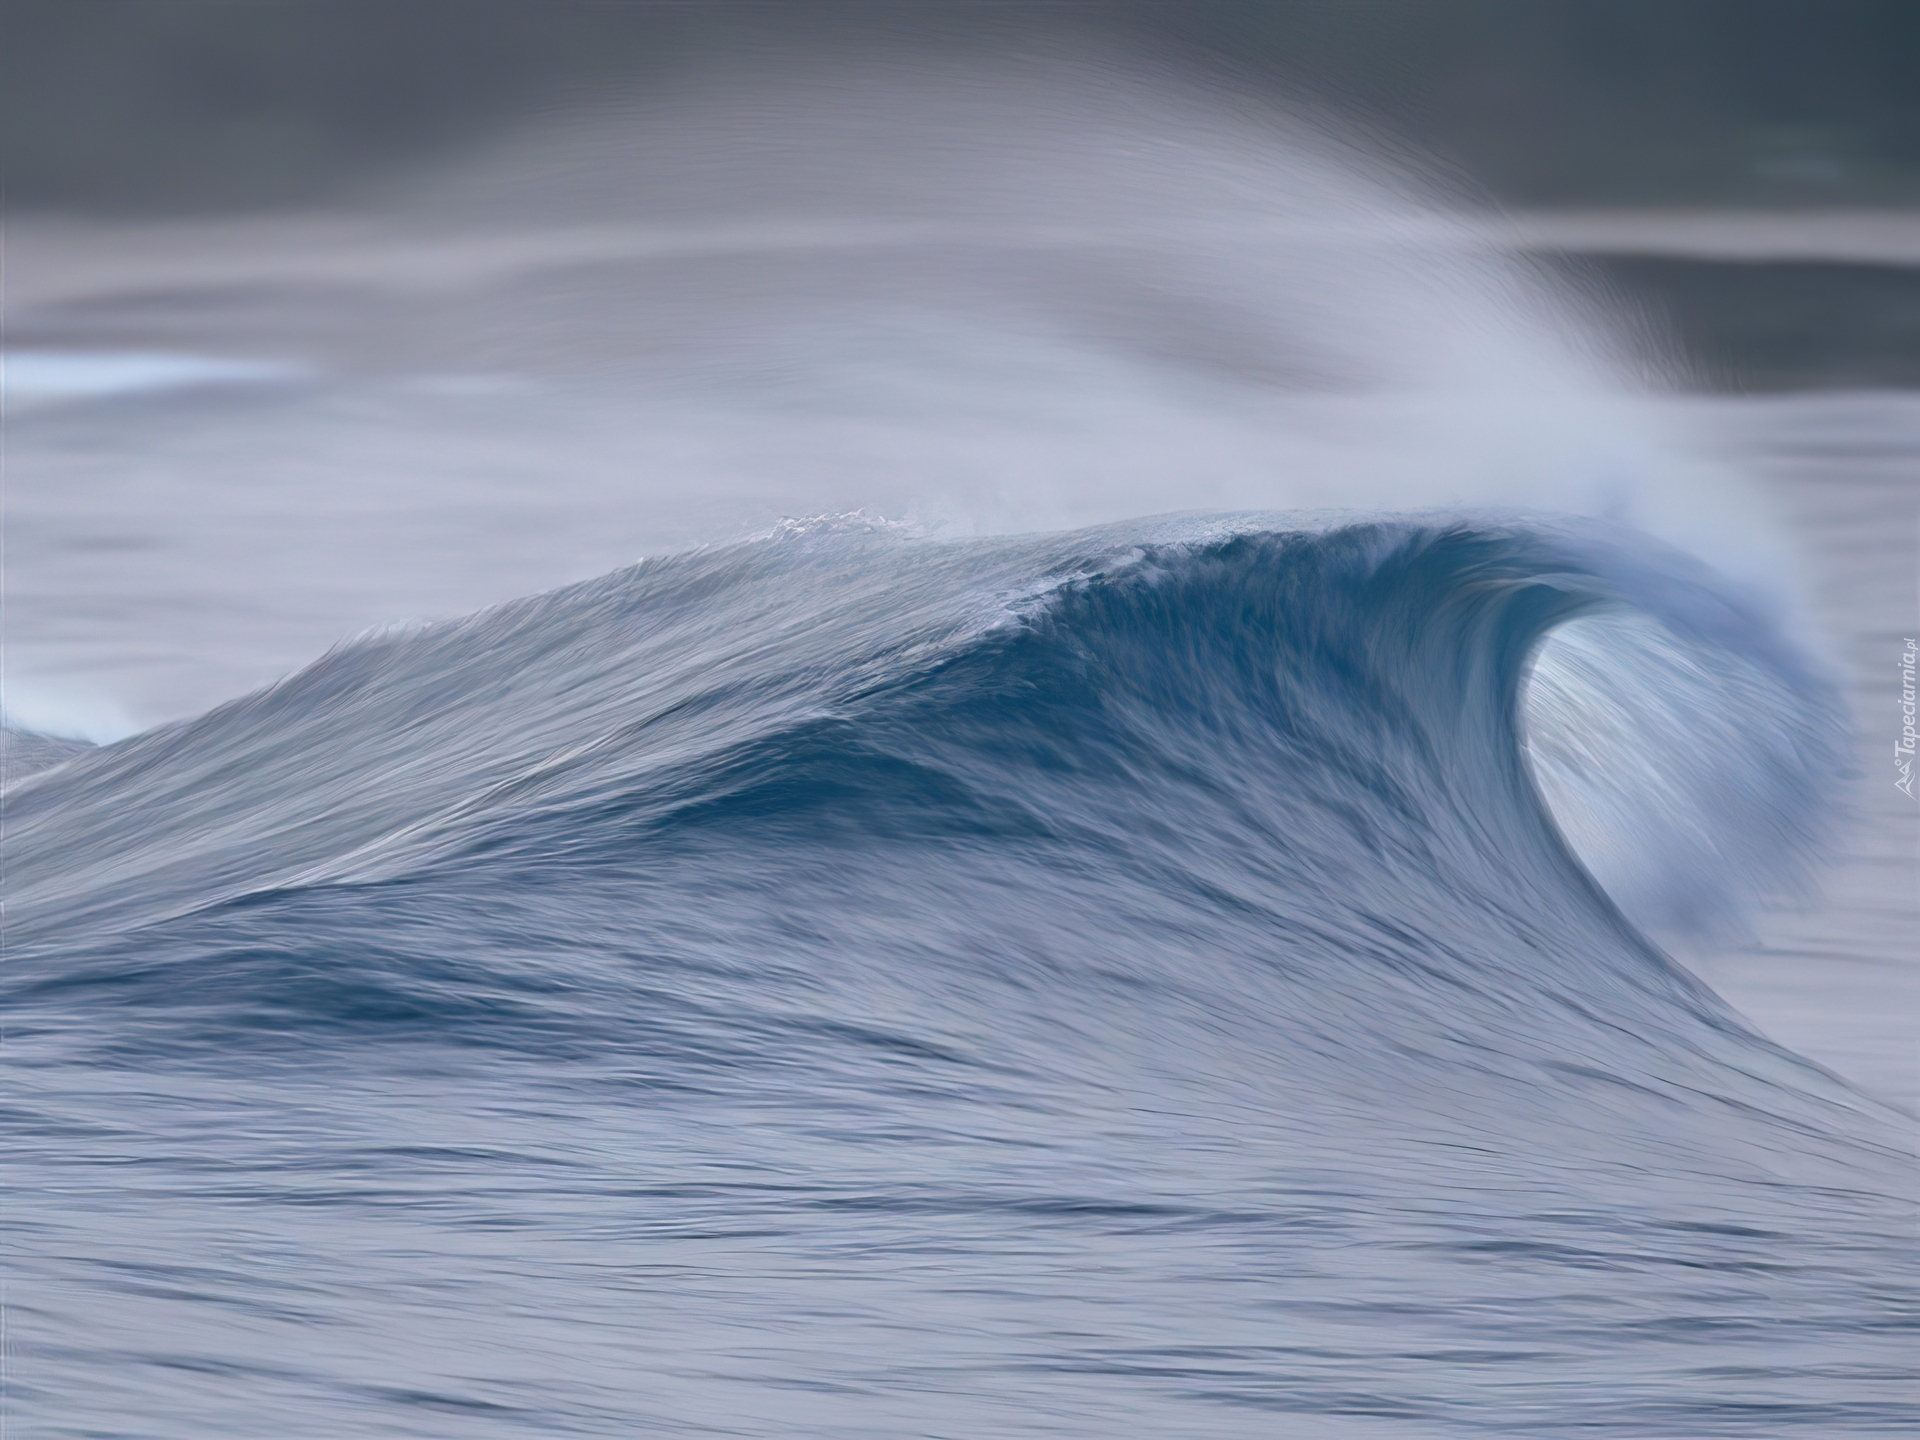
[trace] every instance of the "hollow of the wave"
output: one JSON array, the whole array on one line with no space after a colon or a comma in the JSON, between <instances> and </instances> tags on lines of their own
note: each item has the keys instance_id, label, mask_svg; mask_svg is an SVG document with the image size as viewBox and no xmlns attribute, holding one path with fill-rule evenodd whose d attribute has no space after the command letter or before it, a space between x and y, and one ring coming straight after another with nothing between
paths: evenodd
<instances>
[{"instance_id":1,"label":"hollow of the wave","mask_svg":"<svg viewBox=\"0 0 1920 1440\"><path fill-rule=\"evenodd\" d=\"M1532 658L1522 692L1521 721L1530 774L1569 848L1626 915L1646 932L1668 940L1697 940L1741 927L1757 905L1800 889L1832 821L1831 796L1838 782L1841 717L1832 690L1762 631L1751 632L1765 648L1730 646L1679 633L1655 615L1615 606L1568 621L1543 637Z\"/></svg>"}]
</instances>

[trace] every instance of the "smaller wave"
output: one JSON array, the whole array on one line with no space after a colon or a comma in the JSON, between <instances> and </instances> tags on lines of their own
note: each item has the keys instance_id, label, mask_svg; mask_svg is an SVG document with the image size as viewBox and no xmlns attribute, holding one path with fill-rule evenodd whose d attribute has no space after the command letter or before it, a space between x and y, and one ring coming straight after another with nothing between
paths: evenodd
<instances>
[{"instance_id":1,"label":"smaller wave","mask_svg":"<svg viewBox=\"0 0 1920 1440\"><path fill-rule=\"evenodd\" d=\"M57 765L95 748L89 741L44 734L7 724L0 726L0 787Z\"/></svg>"}]
</instances>

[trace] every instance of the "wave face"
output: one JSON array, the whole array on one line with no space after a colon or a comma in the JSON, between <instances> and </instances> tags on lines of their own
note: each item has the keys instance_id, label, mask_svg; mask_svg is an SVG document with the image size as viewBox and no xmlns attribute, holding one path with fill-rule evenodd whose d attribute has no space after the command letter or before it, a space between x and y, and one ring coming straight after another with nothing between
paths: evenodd
<instances>
[{"instance_id":1,"label":"wave face","mask_svg":"<svg viewBox=\"0 0 1920 1440\"><path fill-rule=\"evenodd\" d=\"M66 759L7 789L11 1140L31 1245L14 1283L16 1351L34 1378L12 1403L83 1429L138 1414L146 1434L1821 1436L1902 1432L1920 1420L1911 1392L1910 1142L1900 1120L1750 1031L1651 943L1582 859L1662 828L1660 806L1708 806L1723 792L1696 778L1615 795L1581 768L1579 695L1604 692L1617 714L1658 713L1670 732L1692 702L1679 674L1739 677L1748 739L1726 789L1738 824L1670 809L1664 826L1748 838L1695 849L1697 873L1664 865L1658 907L1728 889L1727 867L1770 865L1803 832L1836 763L1831 696L1764 622L1680 557L1598 524L1408 518L1310 527L1248 517L1168 519L1039 538L938 541L859 517L787 525L768 539L682 554L458 621L362 638L280 684L199 718ZM1529 713L1527 684L1545 639L1576 638Z\"/></svg>"}]
</instances>

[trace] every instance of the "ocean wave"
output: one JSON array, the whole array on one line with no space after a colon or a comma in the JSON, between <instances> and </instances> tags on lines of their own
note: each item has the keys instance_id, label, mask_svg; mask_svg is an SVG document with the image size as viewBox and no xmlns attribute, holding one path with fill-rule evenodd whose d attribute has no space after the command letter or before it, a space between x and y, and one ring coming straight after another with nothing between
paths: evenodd
<instances>
[{"instance_id":1,"label":"ocean wave","mask_svg":"<svg viewBox=\"0 0 1920 1440\"><path fill-rule=\"evenodd\" d=\"M1305 943L1467 988L1563 981L1584 966L1609 983L1691 994L1592 878L1657 821L1682 836L1728 819L1712 790L1677 786L1658 765L1578 768L1575 727L1606 728L1592 692L1609 687L1613 717L1714 699L1674 685L1676 666L1741 667L1747 732L1774 739L1740 755L1738 831L1775 837L1735 854L1706 844L1659 867L1664 893L1707 906L1789 861L1838 762L1833 698L1766 625L1685 561L1589 524L1407 520L1283 530L1266 520L1214 518L1013 541L940 542L860 521L787 526L764 541L673 556L456 623L363 637L276 686L188 722L77 756L8 790L15 996L93 986L154 1011L245 1009L244 995L296 1026L329 961L373 913L380 934L406 932L390 911L484 893L460 946L436 923L433 949L475 956L466 981L427 958L354 961L388 1001L315 1000L316 1015L409 1015L429 1025L471 1010L463 989L541 992L591 952L646 993L648 935L680 932L680 948L735 956L766 938L693 934L722 898L844 874L851 892L812 900L840 914L880 901L861 874L936 915L966 893L968 924L991 929L979 886L1108 926L1114 913L1152 909L1159 927L1245 926L1232 948L1285 960ZM1620 614L1666 640L1604 655L1585 631L1586 704L1563 676L1521 721L1544 636ZM226 983L182 986L174 952ZM1156 976L1176 971L1190 942L1144 964ZM1564 812L1542 807L1538 775Z\"/></svg>"},{"instance_id":2,"label":"ocean wave","mask_svg":"<svg viewBox=\"0 0 1920 1440\"><path fill-rule=\"evenodd\" d=\"M1906 1122L1749 1029L1640 931L1580 856L1664 815L1677 834L1714 835L1714 785L1671 786L1660 764L1601 775L1572 737L1595 714L1673 716L1677 659L1748 678L1746 725L1781 742L1748 755L1734 793L1794 834L1836 756L1833 698L1764 620L1687 560L1597 524L1425 517L1302 526L1250 517L1166 520L1018 540L948 542L857 520L793 524L759 541L671 556L453 623L364 636L278 685L184 723L70 756L7 787L10 1128L30 1164L211 1145L229 1113L290 1164L209 1159L210 1205L266 1205L314 1244L433 1223L457 1246L511 1238L512 1263L471 1283L508 1306L535 1285L543 1318L516 1321L515 1379L448 1389L534 1398L483 1412L500 1434L619 1428L634 1411L580 1325L643 1337L667 1429L713 1414L705 1367L745 1336L785 1335L725 1411L742 1434L848 1434L844 1406L800 1419L764 1408L788 1383L865 1396L909 1433L937 1433L951 1374L1034 1417L1071 1403L1079 1433L1264 1433L1273 1416L1382 1418L1399 1434L1599 1434L1876 1434L1912 1420L1897 1352L1911 1302ZM225 1298L270 1336L318 1323L396 1331L439 1272L388 1238L337 1298L276 1290L277 1261L178 1278L136 1242L100 1281L138 1308L157 1285ZM1781 847L1699 845L1664 880L1728 895L1727 866L1777 867ZM954 1326L967 1295L1081 1317L1074 1335ZM1605 1345L1635 1377L1629 1406L1544 1363ZM1528 715L1546 638L1586 623L1578 654ZM1755 1401L1735 1357L1762 1343L1790 1402ZM350 1375L332 1404L414 1414L413 1392L369 1396ZM548 1395L529 1364L585 1389ZM1514 1360L1534 1375L1514 1410Z\"/></svg>"}]
</instances>

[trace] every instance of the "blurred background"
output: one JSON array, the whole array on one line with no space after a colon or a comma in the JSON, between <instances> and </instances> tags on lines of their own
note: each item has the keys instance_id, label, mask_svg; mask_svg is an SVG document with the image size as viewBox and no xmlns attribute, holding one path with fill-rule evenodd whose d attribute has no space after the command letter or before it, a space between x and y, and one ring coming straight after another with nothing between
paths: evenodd
<instances>
[{"instance_id":1,"label":"blurred background","mask_svg":"<svg viewBox=\"0 0 1920 1440\"><path fill-rule=\"evenodd\" d=\"M10 213L154 217L327 206L486 145L543 114L674 85L720 57L783 57L880 43L1002 53L1041 43L1070 51L1094 42L1199 72L1249 97L1284 97L1418 151L1480 197L1518 208L1852 210L1920 204L1920 9L1902 0L1476 0L912 0L889 4L636 0L11 0L0 62L0 159ZM1654 238L1634 231L1547 237L1546 249L1578 248L1682 332L1711 382L1742 389L1920 382L1920 247L1907 232L1837 237L1829 226L1728 255L1729 240Z\"/></svg>"},{"instance_id":2,"label":"blurred background","mask_svg":"<svg viewBox=\"0 0 1920 1440\"><path fill-rule=\"evenodd\" d=\"M1920 10L1905 0L1117 0L901 0L890 4L718 3L684 0L10 0L0 79L0 116L11 206L113 213L245 208L334 198L383 168L433 155L598 87L665 80L713 53L869 42L878 35L997 45L1044 33L1090 32L1203 64L1255 90L1278 87L1411 135L1507 204L1826 206L1920 201Z\"/></svg>"}]
</instances>

